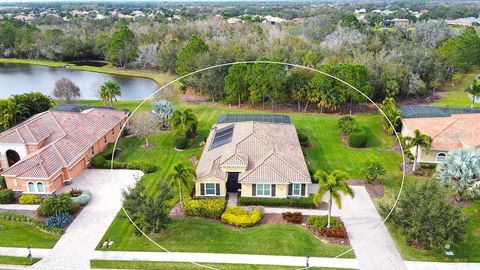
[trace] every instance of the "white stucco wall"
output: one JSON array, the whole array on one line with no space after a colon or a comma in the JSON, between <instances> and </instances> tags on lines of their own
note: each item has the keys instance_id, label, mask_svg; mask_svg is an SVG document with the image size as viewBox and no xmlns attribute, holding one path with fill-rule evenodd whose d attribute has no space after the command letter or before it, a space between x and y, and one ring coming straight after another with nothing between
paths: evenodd
<instances>
[{"instance_id":1,"label":"white stucco wall","mask_svg":"<svg viewBox=\"0 0 480 270\"><path fill-rule=\"evenodd\" d=\"M9 168L7 159L6 154L7 150L12 150L16 151L19 155L20 159L24 159L27 154L27 149L26 145L22 144L12 144L0 143L0 163L3 169L4 168Z\"/></svg>"}]
</instances>

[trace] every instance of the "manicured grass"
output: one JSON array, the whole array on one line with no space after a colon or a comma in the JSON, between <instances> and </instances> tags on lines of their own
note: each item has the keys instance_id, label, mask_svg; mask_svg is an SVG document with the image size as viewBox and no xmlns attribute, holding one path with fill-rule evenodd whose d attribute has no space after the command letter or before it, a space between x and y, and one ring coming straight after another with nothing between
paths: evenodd
<instances>
[{"instance_id":1,"label":"manicured grass","mask_svg":"<svg viewBox=\"0 0 480 270\"><path fill-rule=\"evenodd\" d=\"M58 240L60 236L55 235L43 232L29 225L20 222L0 219L0 225L2 228L0 231L0 247L20 247L25 248L29 247L36 248L52 248Z\"/></svg>"},{"instance_id":2,"label":"manicured grass","mask_svg":"<svg viewBox=\"0 0 480 270\"><path fill-rule=\"evenodd\" d=\"M158 262L136 261L118 261L96 260L91 260L90 263L92 268L115 269L142 269L179 270L202 269L206 269L206 268L190 263L168 262ZM222 264L202 263L202 265L219 269L226 270L296 270L302 267L283 266L263 265L241 264ZM307 269L316 270L334 270L337 268L326 268L310 267Z\"/></svg>"},{"instance_id":3,"label":"manicured grass","mask_svg":"<svg viewBox=\"0 0 480 270\"><path fill-rule=\"evenodd\" d=\"M434 103L434 105L439 106L462 107L470 107L471 101L468 96L465 90L472 82L475 77L480 73L480 69L476 69L471 72L465 75L461 81L453 86L451 85L445 86L443 90L443 97ZM477 103L475 103L475 107L478 107L480 105Z\"/></svg>"},{"instance_id":4,"label":"manicured grass","mask_svg":"<svg viewBox=\"0 0 480 270\"><path fill-rule=\"evenodd\" d=\"M234 253L247 254L285 255L302 256L334 257L349 249L349 247L324 243L316 238L307 230L297 225L290 224L278 225L267 224L245 229L234 229L216 221L197 219L174 219L165 231L158 235L152 236L156 243L171 251L182 252ZM121 213L112 224L104 238L113 240L114 244L109 250L152 251L162 251L157 247L151 244L142 236L125 237L122 232L125 228L126 219ZM350 252L344 257L352 257L354 252ZM128 238L128 242L122 239Z\"/></svg>"},{"instance_id":5,"label":"manicured grass","mask_svg":"<svg viewBox=\"0 0 480 270\"><path fill-rule=\"evenodd\" d=\"M32 258L32 260L29 259L25 257L21 257L5 256L0 256L0 265L4 264L7 265L21 265L28 266L33 264L39 261L41 259L37 258Z\"/></svg>"},{"instance_id":6,"label":"manicured grass","mask_svg":"<svg viewBox=\"0 0 480 270\"><path fill-rule=\"evenodd\" d=\"M114 67L110 64L102 67L86 66L77 66L73 64L66 62L61 62L45 60L24 59L8 58L0 58L0 63L23 64L28 64L62 68L67 65L69 65L69 68L73 70L79 70L95 72L126 76L147 78L155 81L161 85L169 82L177 78L173 75L156 72L152 72L140 70L119 69ZM180 84L176 84L177 86Z\"/></svg>"}]
</instances>

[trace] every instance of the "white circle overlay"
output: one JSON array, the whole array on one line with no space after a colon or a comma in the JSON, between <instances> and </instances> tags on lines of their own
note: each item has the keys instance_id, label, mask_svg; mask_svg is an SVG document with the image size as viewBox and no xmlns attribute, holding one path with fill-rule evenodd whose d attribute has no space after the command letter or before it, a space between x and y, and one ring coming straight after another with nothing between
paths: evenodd
<instances>
[{"instance_id":1,"label":"white circle overlay","mask_svg":"<svg viewBox=\"0 0 480 270\"><path fill-rule=\"evenodd\" d=\"M121 188L115 183L114 178L115 178L113 164L113 159L117 145L121 135L134 113L150 99L167 87L181 80L198 73L212 69L240 64L273 64L291 67L295 67L304 69L321 74L334 79L350 87L359 93L376 107L392 128L399 144L402 156L402 179L400 189L392 207L380 224L363 239L354 245L351 245L351 248L332 258L338 258L354 250L354 248L362 245L376 233L385 223L392 213L398 202L403 189L405 178L406 163L403 146L402 146L400 137L393 124L380 107L369 97L361 91L349 83L323 71L301 65L275 61L259 60L253 60L251 61L242 61L225 63L211 66L200 69L179 77L162 86L155 91L143 100L139 104L130 114L124 124L122 125L121 130L118 134L115 141L112 153L111 166L111 176L110 180L119 188ZM125 209L122 204L121 208L129 220L142 235L155 245L167 253L172 252L158 243L140 229L131 218ZM186 260L185 262L193 264L207 269L218 270L220 269ZM297 269L307 269L305 267Z\"/></svg>"}]
</instances>

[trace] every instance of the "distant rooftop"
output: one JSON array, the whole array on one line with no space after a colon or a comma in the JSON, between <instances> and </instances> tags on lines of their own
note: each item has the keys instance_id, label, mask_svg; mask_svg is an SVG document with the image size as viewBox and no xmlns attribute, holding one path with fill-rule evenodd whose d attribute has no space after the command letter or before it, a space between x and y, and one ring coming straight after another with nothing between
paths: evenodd
<instances>
[{"instance_id":1,"label":"distant rooftop","mask_svg":"<svg viewBox=\"0 0 480 270\"><path fill-rule=\"evenodd\" d=\"M453 114L463 114L476 113L480 113L480 109L476 109L453 107L437 107L433 106L415 105L407 105L403 106L399 106L402 113L402 118L419 118L442 117L449 117Z\"/></svg>"},{"instance_id":2,"label":"distant rooftop","mask_svg":"<svg viewBox=\"0 0 480 270\"><path fill-rule=\"evenodd\" d=\"M278 123L291 124L290 116L286 115L276 114L226 114L220 116L217 121L217 124L230 123L242 122L251 121L261 122Z\"/></svg>"},{"instance_id":3,"label":"distant rooftop","mask_svg":"<svg viewBox=\"0 0 480 270\"><path fill-rule=\"evenodd\" d=\"M104 109L109 109L116 110L112 108L107 106L94 106L86 104L59 104L49 110L53 111L64 112L82 112L93 108ZM126 112L128 111L124 110L122 110Z\"/></svg>"}]
</instances>

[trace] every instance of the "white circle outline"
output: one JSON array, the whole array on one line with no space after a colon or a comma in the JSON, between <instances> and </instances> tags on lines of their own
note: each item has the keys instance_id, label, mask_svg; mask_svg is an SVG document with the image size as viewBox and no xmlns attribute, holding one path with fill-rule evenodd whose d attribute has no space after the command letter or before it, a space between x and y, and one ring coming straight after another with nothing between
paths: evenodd
<instances>
[{"instance_id":1,"label":"white circle outline","mask_svg":"<svg viewBox=\"0 0 480 270\"><path fill-rule=\"evenodd\" d=\"M328 73L312 68L297 64L292 64L283 62L262 60L253 60L251 61L242 61L219 64L203 68L181 76L173 80L162 86L155 91L143 100L140 103L130 114L125 122L122 126L120 131L115 141L112 153L111 166L111 180L113 183L114 176L113 159L116 147L120 137L133 114L148 100L155 96L160 91L172 84L192 75L208 70L228 66L232 66L236 64L274 64L293 67L303 68L314 72L319 73L334 79L348 86L358 92L376 107L388 122L393 129L399 144L402 156L402 164L403 168L402 173L402 181L398 195L391 209L387 215L377 227L361 241L354 246L338 255L332 258L338 258L354 250L354 247L360 246L369 239L383 226L394 210L398 202L402 192L404 184L406 164L403 146L402 146L400 138L391 121L377 104L370 98L361 91L349 83ZM121 208L129 220L139 232L147 238L152 243L166 252L169 253L171 252L157 243L140 229L131 218L125 209L122 202ZM218 269L190 261L185 261L204 268L215 270L220 270ZM299 268L298 270L303 269L307 269L305 268Z\"/></svg>"}]
</instances>

